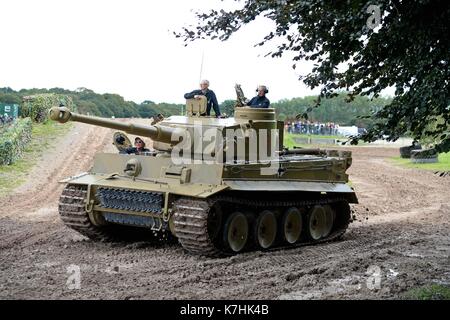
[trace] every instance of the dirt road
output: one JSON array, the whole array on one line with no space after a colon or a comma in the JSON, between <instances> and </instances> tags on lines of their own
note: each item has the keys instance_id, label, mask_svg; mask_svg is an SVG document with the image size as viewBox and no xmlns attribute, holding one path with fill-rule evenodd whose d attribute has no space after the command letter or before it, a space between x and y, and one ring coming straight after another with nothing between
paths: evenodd
<instances>
[{"instance_id":1,"label":"dirt road","mask_svg":"<svg viewBox=\"0 0 450 320\"><path fill-rule=\"evenodd\" d=\"M222 259L199 258L185 254L179 245L155 245L144 242L107 244L93 242L66 228L58 218L57 203L62 188L56 181L88 169L95 151L111 150L111 130L76 124L68 135L55 143L56 147L45 154L31 174L27 182L8 197L0 199L0 298L59 299L63 298L114 299L245 299L299 299L398 298L406 290L420 285L433 283L450 284L450 177L441 178L432 173L393 166L387 159L397 153L396 149L382 148L354 148L354 161L349 173L361 203L352 207L357 221L352 224L342 241L310 247L271 252L255 252ZM70 289L72 268L81 269L80 289Z\"/></svg>"}]
</instances>

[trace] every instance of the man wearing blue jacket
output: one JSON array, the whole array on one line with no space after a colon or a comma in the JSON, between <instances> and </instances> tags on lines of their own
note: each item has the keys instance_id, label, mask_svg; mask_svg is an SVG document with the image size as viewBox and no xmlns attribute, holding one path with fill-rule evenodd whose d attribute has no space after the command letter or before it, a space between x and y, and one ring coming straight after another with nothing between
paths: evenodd
<instances>
[{"instance_id":1,"label":"man wearing blue jacket","mask_svg":"<svg viewBox=\"0 0 450 320\"><path fill-rule=\"evenodd\" d=\"M270 102L266 95L268 92L268 88L263 85L259 85L257 89L258 95L250 100L247 104L247 106L249 106L253 108L269 108L270 104Z\"/></svg>"},{"instance_id":2,"label":"man wearing blue jacket","mask_svg":"<svg viewBox=\"0 0 450 320\"><path fill-rule=\"evenodd\" d=\"M207 99L207 108L206 115L209 116L211 111L211 106L214 110L215 114L216 117L220 117L221 115L218 102L215 93L211 90L209 90L209 81L207 80L202 80L200 84L201 89L199 90L195 90L189 93L186 93L184 96L185 99L200 99L200 96L205 96Z\"/></svg>"}]
</instances>

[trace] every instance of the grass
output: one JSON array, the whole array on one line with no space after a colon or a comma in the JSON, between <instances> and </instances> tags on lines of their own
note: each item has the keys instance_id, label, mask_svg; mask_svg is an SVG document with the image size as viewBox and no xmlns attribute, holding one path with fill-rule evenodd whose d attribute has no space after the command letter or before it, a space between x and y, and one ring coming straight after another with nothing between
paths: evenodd
<instances>
[{"instance_id":1,"label":"grass","mask_svg":"<svg viewBox=\"0 0 450 320\"><path fill-rule=\"evenodd\" d=\"M294 141L293 136L294 136L293 134L289 134L285 133L284 138L284 146L290 149L293 149L294 146L301 146Z\"/></svg>"},{"instance_id":2,"label":"grass","mask_svg":"<svg viewBox=\"0 0 450 320\"><path fill-rule=\"evenodd\" d=\"M405 159L400 157L400 156L392 158L392 160L395 164L410 168L438 171L450 171L450 152L446 153L439 154L438 161L440 162L436 163L428 163L420 164L412 163L410 159Z\"/></svg>"},{"instance_id":3,"label":"grass","mask_svg":"<svg viewBox=\"0 0 450 320\"><path fill-rule=\"evenodd\" d=\"M72 126L70 124L61 125L53 121L49 121L42 124L37 124L33 123L32 134L32 139L25 149L22 158L10 165L0 166L0 196L6 195L25 181L27 174L31 171L32 167L36 164L39 158L52 143L56 137L60 136L68 132Z\"/></svg>"},{"instance_id":4,"label":"grass","mask_svg":"<svg viewBox=\"0 0 450 320\"><path fill-rule=\"evenodd\" d=\"M409 299L418 300L450 300L450 287L448 286L436 284L428 285L422 287L416 288L410 290L405 293L405 298Z\"/></svg>"},{"instance_id":5,"label":"grass","mask_svg":"<svg viewBox=\"0 0 450 320\"><path fill-rule=\"evenodd\" d=\"M335 147L336 145L329 145L307 144L299 144L295 142L295 138L310 138L321 139L319 138L326 139L335 139L344 141L347 138L340 136L336 136L318 135L296 134L290 134L286 132L285 131L284 138L284 146L292 150L294 146L298 147L307 148L318 147L316 146L323 147L333 146Z\"/></svg>"}]
</instances>

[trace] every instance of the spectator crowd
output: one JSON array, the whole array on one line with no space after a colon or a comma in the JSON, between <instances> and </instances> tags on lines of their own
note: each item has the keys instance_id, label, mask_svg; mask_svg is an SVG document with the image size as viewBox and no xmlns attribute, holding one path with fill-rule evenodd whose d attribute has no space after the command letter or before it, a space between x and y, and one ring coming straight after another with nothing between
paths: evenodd
<instances>
[{"instance_id":1,"label":"spectator crowd","mask_svg":"<svg viewBox=\"0 0 450 320\"><path fill-rule=\"evenodd\" d=\"M297 121L295 122L288 122L285 124L285 128L288 133L299 134L327 135L338 135L339 125L332 122L322 123L318 122L306 121Z\"/></svg>"}]
</instances>

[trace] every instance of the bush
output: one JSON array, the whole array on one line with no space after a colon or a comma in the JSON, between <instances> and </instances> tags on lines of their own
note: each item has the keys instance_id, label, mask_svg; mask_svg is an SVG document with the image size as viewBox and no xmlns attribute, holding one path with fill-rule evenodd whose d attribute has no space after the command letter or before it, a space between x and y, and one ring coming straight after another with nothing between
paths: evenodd
<instances>
[{"instance_id":1,"label":"bush","mask_svg":"<svg viewBox=\"0 0 450 320\"><path fill-rule=\"evenodd\" d=\"M30 118L26 118L17 120L14 124L10 126L4 131L0 137L0 165L9 165L21 157L26 145L31 139L32 126L32 122Z\"/></svg>"},{"instance_id":2,"label":"bush","mask_svg":"<svg viewBox=\"0 0 450 320\"><path fill-rule=\"evenodd\" d=\"M74 105L71 97L66 95L56 94L50 93L52 94L40 94L24 97L24 101L21 110L21 117L30 117L33 121L38 123L47 121L48 116L48 110L53 107L63 105L67 107L73 111L75 111Z\"/></svg>"}]
</instances>

